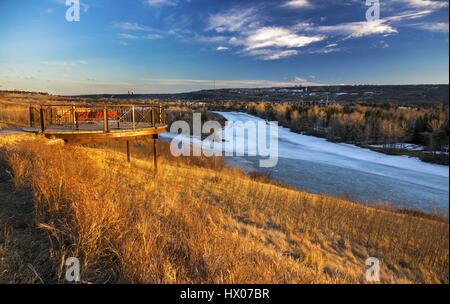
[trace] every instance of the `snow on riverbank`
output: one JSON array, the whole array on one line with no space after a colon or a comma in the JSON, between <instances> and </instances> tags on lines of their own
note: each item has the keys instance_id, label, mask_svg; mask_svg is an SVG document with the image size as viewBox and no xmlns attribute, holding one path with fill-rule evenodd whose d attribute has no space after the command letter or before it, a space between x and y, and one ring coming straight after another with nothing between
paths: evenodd
<instances>
[{"instance_id":1,"label":"snow on riverbank","mask_svg":"<svg viewBox=\"0 0 450 304\"><path fill-rule=\"evenodd\" d=\"M412 158L407 156L394 156L376 152L369 149L358 147L354 145L342 143L334 143L322 138L294 133L286 128L278 127L279 145L280 150L279 157L294 159L303 159L308 158L308 160L327 163L345 167L351 164L352 160L363 161L368 164L373 163L387 166L445 177L449 177L449 171L448 166L427 163L423 162L416 158ZM245 121L252 120L257 121L262 119L245 113L230 112L216 112L230 121Z\"/></svg>"}]
</instances>

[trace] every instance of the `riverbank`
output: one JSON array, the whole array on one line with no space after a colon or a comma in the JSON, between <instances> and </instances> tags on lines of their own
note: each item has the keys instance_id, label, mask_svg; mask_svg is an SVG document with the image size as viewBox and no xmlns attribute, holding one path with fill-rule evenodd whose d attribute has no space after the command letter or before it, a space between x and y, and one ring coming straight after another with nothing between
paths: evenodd
<instances>
[{"instance_id":1,"label":"riverbank","mask_svg":"<svg viewBox=\"0 0 450 304\"><path fill-rule=\"evenodd\" d=\"M278 127L278 164L275 168L263 169L259 167L258 158L246 157L233 157L230 163L248 172L270 172L270 176L275 180L308 192L326 194L348 198L366 204L373 204L388 203L397 208L415 209L427 212L448 212L448 167L439 165L426 163L414 158L403 156L392 156L375 152L352 145L346 144L333 143L321 138L294 133L284 127ZM223 116L228 120L244 122L249 121L257 121L262 119L245 113L233 112L214 112ZM165 134L161 137L169 140L173 138L173 134ZM202 145L198 139L193 139L193 144ZM216 144L216 148L222 151L222 146ZM185 138L186 142L191 143L191 138ZM246 138L240 138L240 142L245 142ZM251 142L251 146L257 146L256 142ZM205 147L212 145L203 143ZM236 147L242 151L244 147Z\"/></svg>"}]
</instances>

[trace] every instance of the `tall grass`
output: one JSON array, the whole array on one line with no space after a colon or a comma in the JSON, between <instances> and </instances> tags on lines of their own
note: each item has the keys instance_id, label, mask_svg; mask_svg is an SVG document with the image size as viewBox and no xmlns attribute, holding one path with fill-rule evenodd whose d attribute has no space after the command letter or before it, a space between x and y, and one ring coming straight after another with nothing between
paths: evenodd
<instances>
[{"instance_id":1,"label":"tall grass","mask_svg":"<svg viewBox=\"0 0 450 304\"><path fill-rule=\"evenodd\" d=\"M50 146L40 140L26 140L2 145L17 188L31 190L35 196L36 226L48 233L53 270L35 268L37 272L45 270L49 281L64 282L64 260L74 255L82 260L82 282L111 283L115 282L138 283L364 283L365 260L369 255L381 259L382 272L381 278L384 283L448 283L448 218L433 219L358 205L338 198L310 194L267 183L234 169L197 164L161 157L158 172L155 176L148 160L137 154L131 164L126 163L126 155L109 149L73 146Z\"/></svg>"},{"instance_id":2,"label":"tall grass","mask_svg":"<svg viewBox=\"0 0 450 304\"><path fill-rule=\"evenodd\" d=\"M30 125L29 118L29 105L22 103L13 103L2 101L0 101L0 123L5 124L12 126L26 127Z\"/></svg>"}]
</instances>

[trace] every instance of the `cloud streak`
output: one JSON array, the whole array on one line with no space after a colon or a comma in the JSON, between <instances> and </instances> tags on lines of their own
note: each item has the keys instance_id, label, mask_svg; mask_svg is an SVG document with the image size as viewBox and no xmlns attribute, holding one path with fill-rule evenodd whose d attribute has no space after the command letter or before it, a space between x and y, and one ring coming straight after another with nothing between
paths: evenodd
<instances>
[{"instance_id":1,"label":"cloud streak","mask_svg":"<svg viewBox=\"0 0 450 304\"><path fill-rule=\"evenodd\" d=\"M72 61L45 61L39 62L43 65L58 67L74 67L84 65L88 65L88 62L84 60L76 60Z\"/></svg>"},{"instance_id":2,"label":"cloud streak","mask_svg":"<svg viewBox=\"0 0 450 304\"><path fill-rule=\"evenodd\" d=\"M295 8L302 8L311 7L312 5L309 0L291 0L289 1L288 1L283 5L284 7Z\"/></svg>"},{"instance_id":3,"label":"cloud streak","mask_svg":"<svg viewBox=\"0 0 450 304\"><path fill-rule=\"evenodd\" d=\"M178 1L172 0L146 0L145 3L149 6L174 6L178 4Z\"/></svg>"}]
</instances>

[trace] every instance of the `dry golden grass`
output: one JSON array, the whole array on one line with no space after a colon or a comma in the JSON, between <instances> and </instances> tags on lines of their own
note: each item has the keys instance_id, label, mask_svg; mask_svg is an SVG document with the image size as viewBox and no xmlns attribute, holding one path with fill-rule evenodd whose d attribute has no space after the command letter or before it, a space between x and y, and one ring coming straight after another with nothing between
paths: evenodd
<instances>
[{"instance_id":1,"label":"dry golden grass","mask_svg":"<svg viewBox=\"0 0 450 304\"><path fill-rule=\"evenodd\" d=\"M32 191L35 205L34 226L39 231L45 231L49 238L45 248L50 264L30 263L36 276L46 282L64 282L64 260L72 255L81 258L82 282L111 283L115 282L138 283L364 283L365 259L371 255L381 259L382 272L381 277L383 283L448 283L448 219L433 220L392 211L370 208L332 197L309 194L256 180L235 169L218 167L213 169L162 157L156 177L152 172L151 163L143 158L134 158L131 164L126 163L124 154L108 149L73 146L49 146L45 140L7 136L0 139L0 149L10 168L16 191ZM8 261L10 255L4 254L4 261ZM8 268L8 262L0 266Z\"/></svg>"}]
</instances>

